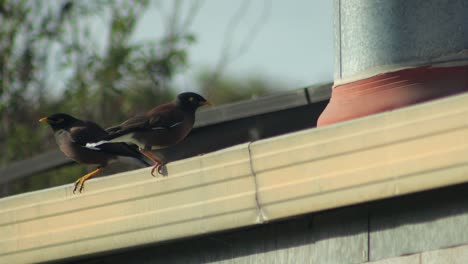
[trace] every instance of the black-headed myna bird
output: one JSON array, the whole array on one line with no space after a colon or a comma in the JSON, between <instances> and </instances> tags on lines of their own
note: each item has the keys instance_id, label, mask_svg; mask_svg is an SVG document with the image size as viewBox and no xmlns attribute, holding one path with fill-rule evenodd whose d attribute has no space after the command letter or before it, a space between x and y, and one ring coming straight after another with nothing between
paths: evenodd
<instances>
[{"instance_id":1,"label":"black-headed myna bird","mask_svg":"<svg viewBox=\"0 0 468 264\"><path fill-rule=\"evenodd\" d=\"M141 152L155 163L150 173L154 176L154 170L158 168L158 173L162 174L161 168L166 164L164 162L152 155L151 150L165 148L176 144L184 139L190 133L195 121L195 113L198 107L211 104L199 94L191 92L186 92L178 95L175 101L163 104L156 107L144 114L130 118L121 124L107 129L110 135L104 139L113 142L125 142L135 144L139 146ZM91 147L98 147L99 143L87 145Z\"/></svg>"},{"instance_id":2,"label":"black-headed myna bird","mask_svg":"<svg viewBox=\"0 0 468 264\"><path fill-rule=\"evenodd\" d=\"M109 143L101 144L96 147L87 147L86 144L90 142L95 142L104 138L109 135L105 130L95 123L90 121L83 121L66 114L58 113L47 117L41 118L39 121L50 125L53 130L56 141L61 151L68 157L77 162L87 164L94 164L98 166L95 170L79 178L75 183L73 194L79 186L79 193L83 190L85 181L99 173L113 160L120 156L134 158L147 166L151 165L144 160L144 156L137 150L137 146L124 143Z\"/></svg>"}]
</instances>

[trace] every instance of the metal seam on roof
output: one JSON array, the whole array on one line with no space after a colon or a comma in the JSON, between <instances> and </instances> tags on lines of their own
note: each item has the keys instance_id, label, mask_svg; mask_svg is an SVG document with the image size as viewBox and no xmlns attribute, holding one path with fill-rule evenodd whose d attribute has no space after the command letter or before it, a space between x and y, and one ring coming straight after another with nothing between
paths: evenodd
<instances>
[{"instance_id":1,"label":"metal seam on roof","mask_svg":"<svg viewBox=\"0 0 468 264\"><path fill-rule=\"evenodd\" d=\"M249 142L247 146L249 154L249 162L254 183L255 195L255 199L258 212L258 216L256 220L256 222L260 224L268 221L268 217L267 216L262 208L262 204L259 199L259 190L256 173L253 164L251 149L250 147L252 142Z\"/></svg>"}]
</instances>

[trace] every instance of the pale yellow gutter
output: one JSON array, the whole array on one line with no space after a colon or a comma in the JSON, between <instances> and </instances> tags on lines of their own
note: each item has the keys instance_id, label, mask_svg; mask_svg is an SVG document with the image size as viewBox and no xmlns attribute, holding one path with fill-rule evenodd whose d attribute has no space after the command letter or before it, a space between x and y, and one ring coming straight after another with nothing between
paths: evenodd
<instances>
[{"instance_id":1,"label":"pale yellow gutter","mask_svg":"<svg viewBox=\"0 0 468 264\"><path fill-rule=\"evenodd\" d=\"M22 263L47 261L181 238L257 224L286 217L451 185L468 181L468 94L457 96L322 128L306 130L252 143L248 143L198 157L168 164L169 177L155 179L149 175L149 168L133 171L89 181L83 194L73 195L71 185L0 199L0 263Z\"/></svg>"}]
</instances>

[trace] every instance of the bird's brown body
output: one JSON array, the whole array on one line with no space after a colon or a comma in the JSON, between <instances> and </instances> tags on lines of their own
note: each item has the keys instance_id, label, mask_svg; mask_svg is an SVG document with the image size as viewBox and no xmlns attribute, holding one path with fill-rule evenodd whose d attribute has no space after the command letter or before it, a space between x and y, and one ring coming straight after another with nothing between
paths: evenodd
<instances>
[{"instance_id":1,"label":"bird's brown body","mask_svg":"<svg viewBox=\"0 0 468 264\"><path fill-rule=\"evenodd\" d=\"M80 163L98 165L98 168L92 172L87 174L76 181L74 191L79 187L80 192L83 190L85 181L95 175L99 173L107 166L110 161L116 159L120 156L133 158L138 160L143 164L148 165L144 159L142 154L136 149L136 146L120 142L118 143L109 143L102 144L98 147L87 147L86 145L91 142L100 141L109 134L94 122L80 120L66 114L58 113L38 120L49 124L53 130L56 141L60 149L66 156L75 161Z\"/></svg>"},{"instance_id":2,"label":"bird's brown body","mask_svg":"<svg viewBox=\"0 0 468 264\"><path fill-rule=\"evenodd\" d=\"M54 133L56 141L60 149L66 156L75 161L81 163L99 165L104 167L108 164L110 160L118 158L117 156L108 153L100 152L87 148L83 147L90 140L99 140L108 134L103 130L96 127L94 123L88 122L86 126L83 121L83 125L79 125L68 130L59 130ZM89 135L96 135L95 139L89 138Z\"/></svg>"},{"instance_id":3,"label":"bird's brown body","mask_svg":"<svg viewBox=\"0 0 468 264\"><path fill-rule=\"evenodd\" d=\"M176 107L174 103L168 103L155 107L144 115L131 118L118 126L106 129L111 132L112 137L116 137L122 134L132 132L125 137L127 142L131 142L138 145L142 149L148 150L164 148L178 143L186 137L192 129L195 119L195 112L186 112Z\"/></svg>"},{"instance_id":4,"label":"bird's brown body","mask_svg":"<svg viewBox=\"0 0 468 264\"><path fill-rule=\"evenodd\" d=\"M149 150L165 148L176 144L183 140L189 133L193 127L195 120L195 113L197 108L210 103L204 98L196 93L189 92L179 94L175 101L157 106L143 115L132 117L121 124L107 129L110 134L106 139L111 142L121 142L132 143L138 145L141 151L145 156L154 161L156 165L152 169L151 174L156 167L161 174L160 169L164 162L152 155Z\"/></svg>"}]
</instances>

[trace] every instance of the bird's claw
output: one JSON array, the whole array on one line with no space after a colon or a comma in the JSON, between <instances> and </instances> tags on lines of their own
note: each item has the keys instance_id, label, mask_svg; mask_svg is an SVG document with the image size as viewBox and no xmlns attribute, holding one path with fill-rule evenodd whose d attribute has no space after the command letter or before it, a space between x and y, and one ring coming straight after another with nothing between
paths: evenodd
<instances>
[{"instance_id":1,"label":"bird's claw","mask_svg":"<svg viewBox=\"0 0 468 264\"><path fill-rule=\"evenodd\" d=\"M156 165L155 167L154 165L151 171L151 175L154 177L156 177L156 175L154 175L154 172L157 167L159 167L159 165ZM159 170L158 171L159 173Z\"/></svg>"},{"instance_id":2,"label":"bird's claw","mask_svg":"<svg viewBox=\"0 0 468 264\"><path fill-rule=\"evenodd\" d=\"M154 174L154 170L155 172L156 168L159 175L163 175L165 174L164 171L164 166L166 165L162 164L157 164L159 165L154 166L151 171L151 175L154 177L156 177L158 176Z\"/></svg>"},{"instance_id":3,"label":"bird's claw","mask_svg":"<svg viewBox=\"0 0 468 264\"><path fill-rule=\"evenodd\" d=\"M157 170L159 174L164 175L164 170L163 172L164 166L165 165L161 164L159 165Z\"/></svg>"},{"instance_id":4,"label":"bird's claw","mask_svg":"<svg viewBox=\"0 0 468 264\"><path fill-rule=\"evenodd\" d=\"M74 195L77 189L79 185L80 187L78 191L80 192L81 194L84 188L84 180L83 183L81 179L79 179L75 182L73 192Z\"/></svg>"},{"instance_id":5,"label":"bird's claw","mask_svg":"<svg viewBox=\"0 0 468 264\"><path fill-rule=\"evenodd\" d=\"M83 176L75 181L73 192L75 194L76 191L79 186L79 191L81 194L84 188L84 185L86 181L95 175L101 172L103 169L102 167L98 167L97 169Z\"/></svg>"}]
</instances>

